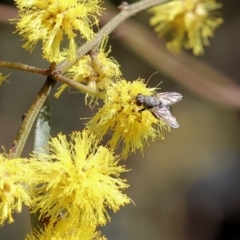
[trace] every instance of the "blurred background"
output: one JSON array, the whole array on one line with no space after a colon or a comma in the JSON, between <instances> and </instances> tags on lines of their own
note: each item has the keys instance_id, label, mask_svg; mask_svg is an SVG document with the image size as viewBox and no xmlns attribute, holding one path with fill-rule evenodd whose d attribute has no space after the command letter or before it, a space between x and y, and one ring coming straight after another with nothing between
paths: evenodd
<instances>
[{"instance_id":1,"label":"blurred background","mask_svg":"<svg viewBox=\"0 0 240 240\"><path fill-rule=\"evenodd\" d=\"M239 117L240 101L240 89L239 85L240 69L239 65L240 61L240 0L224 0L221 12L224 22L215 32L214 38L210 39L210 46L205 48L205 55L197 58L189 52L183 52L178 56L167 51L164 42L156 38L148 24L149 14L145 12L141 12L117 28L115 32L110 35L111 55L119 62L124 78L133 80L139 77L149 79L148 86L154 87L161 82L161 91L174 91L183 94L183 101L173 106L172 112L180 124L180 128L165 133L165 140L157 140L151 143L145 148L144 155L134 154L124 163L131 171L124 175L130 185L127 194L135 204L130 204L111 216L112 220L106 227L100 228L108 239L123 240L240 240L240 121ZM26 113L45 80L43 76L7 69L0 69L4 75L11 74L0 88L0 145L9 150L21 124L21 116ZM84 105L84 95L73 90L64 92L60 99L54 98L52 92L50 100L52 130L50 135L55 136L60 132L68 134L75 130L82 130L86 121L79 118L91 117L97 110L98 106L92 109ZM39 43L31 54L20 47L23 43L17 34L12 34L15 30L14 25L8 23L7 19L16 18L16 11L13 5L13 1L0 1L0 60L19 62L48 69L48 63L41 59L41 47ZM30 223L27 208L20 214L15 214L15 223L7 224L0 228L0 240L22 240L30 230ZM112 5L102 19L102 25L116 14L116 7L121 1L105 1ZM26 157L32 151L33 143L33 130L22 155Z\"/></svg>"}]
</instances>

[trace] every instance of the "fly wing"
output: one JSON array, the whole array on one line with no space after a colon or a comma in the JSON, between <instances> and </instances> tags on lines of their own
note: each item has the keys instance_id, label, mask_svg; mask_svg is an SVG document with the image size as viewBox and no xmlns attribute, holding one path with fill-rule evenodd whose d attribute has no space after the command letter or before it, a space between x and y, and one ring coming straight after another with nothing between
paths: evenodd
<instances>
[{"instance_id":1,"label":"fly wing","mask_svg":"<svg viewBox=\"0 0 240 240\"><path fill-rule=\"evenodd\" d=\"M168 125L173 128L179 128L179 125L175 117L173 116L172 115L169 109L165 106L156 106L154 107L150 109L152 110L150 110L155 117L159 119L161 119Z\"/></svg>"},{"instance_id":2,"label":"fly wing","mask_svg":"<svg viewBox=\"0 0 240 240\"><path fill-rule=\"evenodd\" d=\"M170 106L182 100L182 95L178 93L174 92L161 92L163 93L159 93L152 95L156 98L164 105L166 106Z\"/></svg>"}]
</instances>

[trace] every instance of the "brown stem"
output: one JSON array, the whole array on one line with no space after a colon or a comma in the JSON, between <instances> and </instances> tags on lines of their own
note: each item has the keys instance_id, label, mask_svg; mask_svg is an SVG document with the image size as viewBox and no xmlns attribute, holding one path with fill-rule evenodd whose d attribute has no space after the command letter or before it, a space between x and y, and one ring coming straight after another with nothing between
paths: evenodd
<instances>
[{"instance_id":1,"label":"brown stem","mask_svg":"<svg viewBox=\"0 0 240 240\"><path fill-rule=\"evenodd\" d=\"M105 97L105 95L97 90L96 90L85 85L78 82L72 80L68 78L63 75L59 74L57 77L53 77L53 79L60 81L63 83L64 83L76 89L89 94L93 96L95 96L99 98L104 99Z\"/></svg>"},{"instance_id":2,"label":"brown stem","mask_svg":"<svg viewBox=\"0 0 240 240\"><path fill-rule=\"evenodd\" d=\"M7 68L20 70L30 72L37 73L48 76L51 75L51 78L57 81L59 81L63 83L65 83L74 88L85 93L95 96L99 98L104 99L104 95L98 91L95 90L83 84L79 83L60 74L56 73L58 71L55 71L51 72L50 69L43 69L28 65L19 63L9 62L4 61L0 61L0 67L4 67Z\"/></svg>"},{"instance_id":3,"label":"brown stem","mask_svg":"<svg viewBox=\"0 0 240 240\"><path fill-rule=\"evenodd\" d=\"M0 67L4 67L7 68L20 70L24 71L37 73L48 76L50 72L48 69L43 69L28 65L25 64L12 62L0 61Z\"/></svg>"},{"instance_id":4,"label":"brown stem","mask_svg":"<svg viewBox=\"0 0 240 240\"><path fill-rule=\"evenodd\" d=\"M27 139L34 123L36 118L44 103L50 93L56 82L55 80L52 80L49 76L38 94L35 100L28 111L24 119L19 131L10 151L10 156L11 158L15 158L20 157L24 147Z\"/></svg>"}]
</instances>

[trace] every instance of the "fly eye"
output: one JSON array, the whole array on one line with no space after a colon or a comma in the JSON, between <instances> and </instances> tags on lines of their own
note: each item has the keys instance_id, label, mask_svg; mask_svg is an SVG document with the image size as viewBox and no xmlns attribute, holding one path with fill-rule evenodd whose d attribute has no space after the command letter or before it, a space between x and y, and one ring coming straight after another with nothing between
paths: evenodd
<instances>
[{"instance_id":1,"label":"fly eye","mask_svg":"<svg viewBox=\"0 0 240 240\"><path fill-rule=\"evenodd\" d=\"M136 99L136 104L137 106L141 106L142 104L142 102L138 99Z\"/></svg>"},{"instance_id":2,"label":"fly eye","mask_svg":"<svg viewBox=\"0 0 240 240\"><path fill-rule=\"evenodd\" d=\"M141 106L143 102L143 95L139 93L136 97L135 100L136 100L136 104L137 106Z\"/></svg>"}]
</instances>

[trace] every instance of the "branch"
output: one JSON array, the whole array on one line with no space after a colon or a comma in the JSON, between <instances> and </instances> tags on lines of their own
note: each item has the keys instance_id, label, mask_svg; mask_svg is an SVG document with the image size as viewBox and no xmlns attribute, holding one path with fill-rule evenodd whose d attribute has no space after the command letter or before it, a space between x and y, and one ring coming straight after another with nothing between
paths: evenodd
<instances>
[{"instance_id":1,"label":"branch","mask_svg":"<svg viewBox=\"0 0 240 240\"><path fill-rule=\"evenodd\" d=\"M16 138L13 143L12 147L10 151L10 156L11 158L15 158L20 157L24 147L27 139L34 123L43 105L51 91L56 82L57 81L53 80L49 77L48 77L42 88L27 113L24 119Z\"/></svg>"},{"instance_id":2,"label":"branch","mask_svg":"<svg viewBox=\"0 0 240 240\"><path fill-rule=\"evenodd\" d=\"M104 99L104 97L105 95L97 90L96 90L85 85L81 83L75 81L64 76L64 75L53 72L51 76L52 78L53 79L59 81L68 85L78 90L91 95L99 98Z\"/></svg>"},{"instance_id":3,"label":"branch","mask_svg":"<svg viewBox=\"0 0 240 240\"><path fill-rule=\"evenodd\" d=\"M49 76L53 79L69 85L70 86L78 90L91 95L95 96L99 98L104 99L104 94L89 87L81 83L79 83L60 74L56 73L56 71L52 71L51 73L50 69L43 69L28 65L20 63L8 62L4 61L0 61L0 67L4 67L7 68L20 70L30 72L36 73L44 75Z\"/></svg>"}]
</instances>

